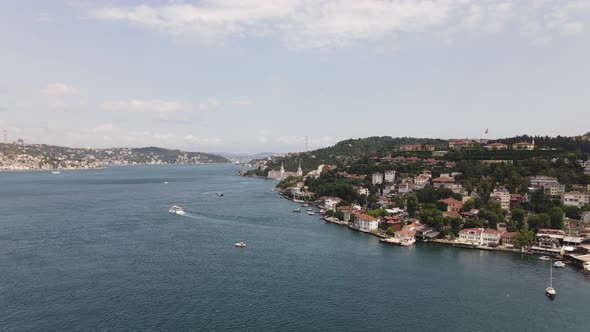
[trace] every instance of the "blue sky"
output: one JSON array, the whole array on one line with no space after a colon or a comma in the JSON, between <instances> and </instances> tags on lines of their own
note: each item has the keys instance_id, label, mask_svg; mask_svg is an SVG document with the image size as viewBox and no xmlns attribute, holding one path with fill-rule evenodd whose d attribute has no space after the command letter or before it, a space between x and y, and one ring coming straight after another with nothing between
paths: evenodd
<instances>
[{"instance_id":1,"label":"blue sky","mask_svg":"<svg viewBox=\"0 0 590 332\"><path fill-rule=\"evenodd\" d=\"M576 135L590 131L590 1L514 0L414 0L285 0L123 1L23 1L0 2L0 127L8 130L9 141L21 137L30 142L77 146L143 146L152 145L198 151L254 152L303 150L307 135L311 149L331 144L343 139L380 135L451 138L480 137L488 127L490 139L525 133L544 135Z\"/></svg>"}]
</instances>

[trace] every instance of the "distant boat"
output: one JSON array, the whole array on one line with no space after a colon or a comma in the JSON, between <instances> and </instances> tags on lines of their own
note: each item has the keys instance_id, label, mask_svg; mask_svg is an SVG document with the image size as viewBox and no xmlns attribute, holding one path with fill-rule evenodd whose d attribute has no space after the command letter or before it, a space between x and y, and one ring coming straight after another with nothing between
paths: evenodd
<instances>
[{"instance_id":1,"label":"distant boat","mask_svg":"<svg viewBox=\"0 0 590 332\"><path fill-rule=\"evenodd\" d=\"M246 247L246 243L242 241L239 242L234 244L235 247Z\"/></svg>"},{"instance_id":2,"label":"distant boat","mask_svg":"<svg viewBox=\"0 0 590 332\"><path fill-rule=\"evenodd\" d=\"M590 274L590 262L584 262L583 265L584 273L589 274Z\"/></svg>"},{"instance_id":3,"label":"distant boat","mask_svg":"<svg viewBox=\"0 0 590 332\"><path fill-rule=\"evenodd\" d=\"M296 208L291 211L295 212L301 212L301 208Z\"/></svg>"},{"instance_id":4,"label":"distant boat","mask_svg":"<svg viewBox=\"0 0 590 332\"><path fill-rule=\"evenodd\" d=\"M219 192L215 194L219 197L223 197L225 195L223 193L219 193Z\"/></svg>"},{"instance_id":5,"label":"distant boat","mask_svg":"<svg viewBox=\"0 0 590 332\"><path fill-rule=\"evenodd\" d=\"M306 211L313 211L313 209L311 208L307 208Z\"/></svg>"},{"instance_id":6,"label":"distant boat","mask_svg":"<svg viewBox=\"0 0 590 332\"><path fill-rule=\"evenodd\" d=\"M183 208L177 205L173 205L169 210L170 213L177 214L182 214L184 213Z\"/></svg>"},{"instance_id":7,"label":"distant boat","mask_svg":"<svg viewBox=\"0 0 590 332\"><path fill-rule=\"evenodd\" d=\"M564 262L560 261L555 261L553 264L554 267L562 268L566 266L566 264Z\"/></svg>"},{"instance_id":8,"label":"distant boat","mask_svg":"<svg viewBox=\"0 0 590 332\"><path fill-rule=\"evenodd\" d=\"M416 241L415 239L410 237L405 237L400 244L407 247L412 246Z\"/></svg>"},{"instance_id":9,"label":"distant boat","mask_svg":"<svg viewBox=\"0 0 590 332\"><path fill-rule=\"evenodd\" d=\"M168 182L166 181L164 181L163 184L168 184Z\"/></svg>"},{"instance_id":10,"label":"distant boat","mask_svg":"<svg viewBox=\"0 0 590 332\"><path fill-rule=\"evenodd\" d=\"M550 257L546 256L541 256L537 259L545 261L550 260Z\"/></svg>"},{"instance_id":11,"label":"distant boat","mask_svg":"<svg viewBox=\"0 0 590 332\"><path fill-rule=\"evenodd\" d=\"M51 173L56 175L61 173L59 172L61 171L52 171Z\"/></svg>"},{"instance_id":12,"label":"distant boat","mask_svg":"<svg viewBox=\"0 0 590 332\"><path fill-rule=\"evenodd\" d=\"M304 203L303 205L302 203L302 207L307 207L310 205L308 203Z\"/></svg>"},{"instance_id":13,"label":"distant boat","mask_svg":"<svg viewBox=\"0 0 590 332\"><path fill-rule=\"evenodd\" d=\"M299 199L293 199L293 202L300 203L304 203L304 201Z\"/></svg>"},{"instance_id":14,"label":"distant boat","mask_svg":"<svg viewBox=\"0 0 590 332\"><path fill-rule=\"evenodd\" d=\"M556 297L557 294L555 289L552 286L552 272L553 264L550 264L549 269L550 269L549 282L549 286L546 288L545 293L548 298L552 300Z\"/></svg>"},{"instance_id":15,"label":"distant boat","mask_svg":"<svg viewBox=\"0 0 590 332\"><path fill-rule=\"evenodd\" d=\"M311 216L316 214L315 213L314 211L313 211L307 211L307 214Z\"/></svg>"}]
</instances>

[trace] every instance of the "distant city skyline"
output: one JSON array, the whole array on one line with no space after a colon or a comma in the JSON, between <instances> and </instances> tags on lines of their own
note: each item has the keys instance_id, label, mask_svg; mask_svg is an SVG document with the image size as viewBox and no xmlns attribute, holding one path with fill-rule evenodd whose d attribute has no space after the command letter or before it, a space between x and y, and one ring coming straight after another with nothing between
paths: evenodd
<instances>
[{"instance_id":1,"label":"distant city skyline","mask_svg":"<svg viewBox=\"0 0 590 332\"><path fill-rule=\"evenodd\" d=\"M432 1L329 0L312 2L303 0L103 1L70 0L45 2L24 0L0 3L0 36L3 42L0 65L0 130L6 129L8 142L22 138L26 142L78 147L128 147L155 146L192 151L244 153L304 151L306 135L310 150L334 144L343 139L377 136L444 138L484 138L487 128L491 139L525 134L557 136L582 135L590 130L590 87L589 1L526 0Z\"/></svg>"}]
</instances>

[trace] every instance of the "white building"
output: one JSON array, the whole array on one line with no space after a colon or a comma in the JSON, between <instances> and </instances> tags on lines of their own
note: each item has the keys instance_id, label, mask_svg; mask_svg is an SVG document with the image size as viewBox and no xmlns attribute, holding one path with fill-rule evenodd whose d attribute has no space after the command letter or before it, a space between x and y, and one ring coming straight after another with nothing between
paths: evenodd
<instances>
[{"instance_id":1,"label":"white building","mask_svg":"<svg viewBox=\"0 0 590 332\"><path fill-rule=\"evenodd\" d=\"M571 192L561 193L561 202L562 202L564 206L576 206L581 208L585 205L590 204L590 193L585 193L574 191Z\"/></svg>"},{"instance_id":2,"label":"white building","mask_svg":"<svg viewBox=\"0 0 590 332\"><path fill-rule=\"evenodd\" d=\"M326 210L335 210L338 203L340 203L342 200L340 198L334 197L329 197L324 200L325 211Z\"/></svg>"},{"instance_id":3,"label":"white building","mask_svg":"<svg viewBox=\"0 0 590 332\"><path fill-rule=\"evenodd\" d=\"M482 234L481 245L488 246L498 246L500 243L502 235L503 232L498 231L493 229L483 229Z\"/></svg>"},{"instance_id":4,"label":"white building","mask_svg":"<svg viewBox=\"0 0 590 332\"><path fill-rule=\"evenodd\" d=\"M372 174L372 183L373 185L382 184L383 182L383 174L379 172L377 172Z\"/></svg>"},{"instance_id":5,"label":"white building","mask_svg":"<svg viewBox=\"0 0 590 332\"><path fill-rule=\"evenodd\" d=\"M422 174L413 179L415 189L421 189L425 187L429 182L429 177Z\"/></svg>"},{"instance_id":6,"label":"white building","mask_svg":"<svg viewBox=\"0 0 590 332\"><path fill-rule=\"evenodd\" d=\"M393 183L395 181L396 171L394 170L386 170L384 174L384 178L385 182Z\"/></svg>"},{"instance_id":7,"label":"white building","mask_svg":"<svg viewBox=\"0 0 590 332\"><path fill-rule=\"evenodd\" d=\"M475 244L480 245L482 241L482 238L483 228L467 228L460 231L459 232L459 241L462 242L472 243Z\"/></svg>"},{"instance_id":8,"label":"white building","mask_svg":"<svg viewBox=\"0 0 590 332\"><path fill-rule=\"evenodd\" d=\"M358 195L362 195L369 196L369 192L368 188L362 187L362 186L357 189L357 191Z\"/></svg>"},{"instance_id":9,"label":"white building","mask_svg":"<svg viewBox=\"0 0 590 332\"><path fill-rule=\"evenodd\" d=\"M493 190L493 191L490 195L490 199L493 201L499 202L501 206L501 208L507 211L510 210L510 193L507 189L503 188L498 188Z\"/></svg>"},{"instance_id":10,"label":"white building","mask_svg":"<svg viewBox=\"0 0 590 332\"><path fill-rule=\"evenodd\" d=\"M354 227L359 230L365 232L369 232L374 231L378 229L378 219L368 215L364 214L356 214L355 216Z\"/></svg>"}]
</instances>

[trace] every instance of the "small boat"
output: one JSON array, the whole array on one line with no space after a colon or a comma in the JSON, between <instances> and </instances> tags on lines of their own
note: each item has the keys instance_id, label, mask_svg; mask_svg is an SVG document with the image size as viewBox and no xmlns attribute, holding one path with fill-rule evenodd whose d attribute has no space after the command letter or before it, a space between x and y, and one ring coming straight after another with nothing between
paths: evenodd
<instances>
[{"instance_id":1,"label":"small boat","mask_svg":"<svg viewBox=\"0 0 590 332\"><path fill-rule=\"evenodd\" d=\"M311 208L307 208L306 211L313 211L313 209Z\"/></svg>"},{"instance_id":2,"label":"small boat","mask_svg":"<svg viewBox=\"0 0 590 332\"><path fill-rule=\"evenodd\" d=\"M556 291L552 286L552 270L553 264L550 264L549 269L550 269L549 284L545 291L545 295L550 299L553 300L556 296L557 295Z\"/></svg>"},{"instance_id":3,"label":"small boat","mask_svg":"<svg viewBox=\"0 0 590 332\"><path fill-rule=\"evenodd\" d=\"M590 262L585 262L583 263L583 267L584 271L583 272L587 274L590 274Z\"/></svg>"},{"instance_id":4,"label":"small boat","mask_svg":"<svg viewBox=\"0 0 590 332\"><path fill-rule=\"evenodd\" d=\"M164 181L163 184L168 184L168 181Z\"/></svg>"},{"instance_id":5,"label":"small boat","mask_svg":"<svg viewBox=\"0 0 590 332\"><path fill-rule=\"evenodd\" d=\"M553 264L554 267L562 268L566 266L566 264L564 262L560 261L555 261Z\"/></svg>"},{"instance_id":6,"label":"small boat","mask_svg":"<svg viewBox=\"0 0 590 332\"><path fill-rule=\"evenodd\" d=\"M400 244L407 247L411 246L417 241L413 238L407 237L408 238L404 238Z\"/></svg>"},{"instance_id":7,"label":"small boat","mask_svg":"<svg viewBox=\"0 0 590 332\"><path fill-rule=\"evenodd\" d=\"M246 247L246 243L242 241L239 242L234 244L235 247Z\"/></svg>"},{"instance_id":8,"label":"small boat","mask_svg":"<svg viewBox=\"0 0 590 332\"><path fill-rule=\"evenodd\" d=\"M296 208L291 211L295 212L301 212L301 208Z\"/></svg>"},{"instance_id":9,"label":"small boat","mask_svg":"<svg viewBox=\"0 0 590 332\"><path fill-rule=\"evenodd\" d=\"M177 205L173 205L169 210L170 213L177 214L182 214L184 213L183 208Z\"/></svg>"},{"instance_id":10,"label":"small boat","mask_svg":"<svg viewBox=\"0 0 590 332\"><path fill-rule=\"evenodd\" d=\"M310 205L308 203L304 203L303 205L302 203L302 207L307 207Z\"/></svg>"},{"instance_id":11,"label":"small boat","mask_svg":"<svg viewBox=\"0 0 590 332\"><path fill-rule=\"evenodd\" d=\"M314 211L313 211L307 211L307 214L311 216L316 214L315 213Z\"/></svg>"},{"instance_id":12,"label":"small boat","mask_svg":"<svg viewBox=\"0 0 590 332\"><path fill-rule=\"evenodd\" d=\"M60 171L52 171L51 173L55 175L60 174Z\"/></svg>"},{"instance_id":13,"label":"small boat","mask_svg":"<svg viewBox=\"0 0 590 332\"><path fill-rule=\"evenodd\" d=\"M215 194L219 197L223 197L225 195L223 193L219 193L219 192Z\"/></svg>"},{"instance_id":14,"label":"small boat","mask_svg":"<svg viewBox=\"0 0 590 332\"><path fill-rule=\"evenodd\" d=\"M550 257L546 256L541 256L537 259L545 261L550 260Z\"/></svg>"}]
</instances>

